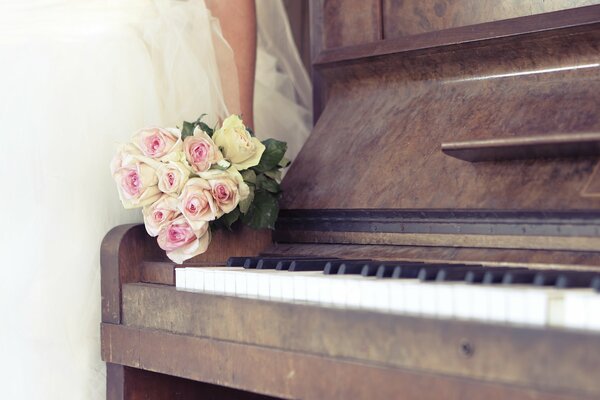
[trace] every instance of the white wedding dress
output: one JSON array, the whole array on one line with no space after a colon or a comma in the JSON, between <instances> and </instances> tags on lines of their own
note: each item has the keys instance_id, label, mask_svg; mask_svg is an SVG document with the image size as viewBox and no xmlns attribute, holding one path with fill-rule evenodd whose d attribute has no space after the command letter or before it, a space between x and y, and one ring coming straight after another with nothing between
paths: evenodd
<instances>
[{"instance_id":1,"label":"white wedding dress","mask_svg":"<svg viewBox=\"0 0 600 400\"><path fill-rule=\"evenodd\" d=\"M150 125L172 126L206 113L217 117L227 113L228 104L222 97L230 81L219 78L231 72L231 51L221 36L219 25L201 0L0 0L0 171L2 223L0 242L3 274L0 285L0 339L2 399L103 399L105 395L105 368L99 352L100 293L99 245L105 233L115 225L142 220L139 211L122 210L108 166L117 143L126 141L136 129ZM255 129L259 137L273 137L289 142L292 159L310 132L310 83L291 41L291 36L280 1L257 1L259 36L255 98Z\"/></svg>"}]
</instances>

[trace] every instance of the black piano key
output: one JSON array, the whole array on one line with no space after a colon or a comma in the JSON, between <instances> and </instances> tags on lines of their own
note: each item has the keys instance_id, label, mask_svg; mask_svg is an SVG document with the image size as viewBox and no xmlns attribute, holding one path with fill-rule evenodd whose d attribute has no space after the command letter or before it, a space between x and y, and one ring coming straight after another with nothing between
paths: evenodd
<instances>
[{"instance_id":1,"label":"black piano key","mask_svg":"<svg viewBox=\"0 0 600 400\"><path fill-rule=\"evenodd\" d=\"M342 264L355 263L360 263L363 265L368 262L373 261L368 259L348 259L346 260L340 259L330 261L326 264L323 272L328 275L337 274Z\"/></svg>"},{"instance_id":2,"label":"black piano key","mask_svg":"<svg viewBox=\"0 0 600 400\"><path fill-rule=\"evenodd\" d=\"M340 275L346 275L361 274L362 270L362 268L368 263L362 262L355 262L351 263L345 263L341 264L338 270L337 274Z\"/></svg>"},{"instance_id":3,"label":"black piano key","mask_svg":"<svg viewBox=\"0 0 600 400\"><path fill-rule=\"evenodd\" d=\"M314 258L316 259L302 260L295 260L291 262L288 269L290 272L309 271L323 271L327 263L334 259L328 258Z\"/></svg>"},{"instance_id":4,"label":"black piano key","mask_svg":"<svg viewBox=\"0 0 600 400\"><path fill-rule=\"evenodd\" d=\"M392 279L417 279L419 272L423 267L420 265L399 265L394 268L392 275Z\"/></svg>"},{"instance_id":5,"label":"black piano key","mask_svg":"<svg viewBox=\"0 0 600 400\"><path fill-rule=\"evenodd\" d=\"M391 278L395 267L397 266L395 265L379 265L376 272L376 277L381 279L382 278Z\"/></svg>"},{"instance_id":6,"label":"black piano key","mask_svg":"<svg viewBox=\"0 0 600 400\"><path fill-rule=\"evenodd\" d=\"M241 267L243 266L245 261L248 257L229 257L227 261L226 265L232 267Z\"/></svg>"},{"instance_id":7,"label":"black piano key","mask_svg":"<svg viewBox=\"0 0 600 400\"><path fill-rule=\"evenodd\" d=\"M368 263L364 265L360 273L361 275L366 277L375 276L379 267L382 266L378 263Z\"/></svg>"},{"instance_id":8,"label":"black piano key","mask_svg":"<svg viewBox=\"0 0 600 400\"><path fill-rule=\"evenodd\" d=\"M422 281L431 281L436 280L438 272L444 269L469 269L468 265L460 264L431 264L423 266L418 273L417 278Z\"/></svg>"},{"instance_id":9,"label":"black piano key","mask_svg":"<svg viewBox=\"0 0 600 400\"><path fill-rule=\"evenodd\" d=\"M280 261L279 260L267 259L261 259L257 262L256 267L256 269L275 269L277 265Z\"/></svg>"},{"instance_id":10,"label":"black piano key","mask_svg":"<svg viewBox=\"0 0 600 400\"><path fill-rule=\"evenodd\" d=\"M600 293L600 276L596 276L596 277L592 279L591 286L595 291Z\"/></svg>"},{"instance_id":11,"label":"black piano key","mask_svg":"<svg viewBox=\"0 0 600 400\"><path fill-rule=\"evenodd\" d=\"M533 286L555 286L561 274L561 271L538 271L535 275L533 282Z\"/></svg>"},{"instance_id":12,"label":"black piano key","mask_svg":"<svg viewBox=\"0 0 600 400\"><path fill-rule=\"evenodd\" d=\"M435 280L439 282L458 281L466 281L468 273L479 272L483 277L483 275L490 267L484 267L481 265L472 265L467 267L461 268L443 268L439 270L436 276Z\"/></svg>"},{"instance_id":13,"label":"black piano key","mask_svg":"<svg viewBox=\"0 0 600 400\"><path fill-rule=\"evenodd\" d=\"M517 270L508 270L502 278L502 284L508 285L517 284L533 285L535 277L540 273L540 271L532 270L521 271Z\"/></svg>"},{"instance_id":14,"label":"black piano key","mask_svg":"<svg viewBox=\"0 0 600 400\"><path fill-rule=\"evenodd\" d=\"M600 273L596 272L588 271L563 271L559 276L556 281L556 287L561 288L591 288L595 278L599 277Z\"/></svg>"}]
</instances>

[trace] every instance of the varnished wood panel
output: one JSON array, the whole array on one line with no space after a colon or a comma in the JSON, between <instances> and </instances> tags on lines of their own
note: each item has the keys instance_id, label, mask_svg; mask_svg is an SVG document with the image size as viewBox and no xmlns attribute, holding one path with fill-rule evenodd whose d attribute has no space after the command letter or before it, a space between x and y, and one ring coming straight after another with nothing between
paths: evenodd
<instances>
[{"instance_id":1,"label":"varnished wood panel","mask_svg":"<svg viewBox=\"0 0 600 400\"><path fill-rule=\"evenodd\" d=\"M322 36L321 40L323 48L332 48L373 42L382 38L382 25L381 4L380 0L320 0L313 3L312 7L317 7L322 17Z\"/></svg>"},{"instance_id":2,"label":"varnished wood panel","mask_svg":"<svg viewBox=\"0 0 600 400\"><path fill-rule=\"evenodd\" d=\"M437 262L453 262L482 263L488 265L506 265L551 268L575 268L594 269L600 267L600 258L597 253L587 252L534 250L495 249L473 248L403 246L383 245L333 244L314 243L310 244L288 243L278 243L264 251L269 255L280 256L291 254L302 256L316 256L360 259L364 258L382 260L395 260Z\"/></svg>"},{"instance_id":3,"label":"varnished wood panel","mask_svg":"<svg viewBox=\"0 0 600 400\"><path fill-rule=\"evenodd\" d=\"M594 209L600 207L600 199L581 194L598 160L594 158L526 160L522 161L470 163L447 156L440 150L441 142L600 131L600 28L569 35L558 35L542 38L517 38L465 48L454 48L431 53L393 54L340 64L323 65L320 70L329 83L329 98L323 113L307 143L284 179L282 205L288 209L329 208L409 208L561 210Z\"/></svg>"},{"instance_id":4,"label":"varnished wood panel","mask_svg":"<svg viewBox=\"0 0 600 400\"><path fill-rule=\"evenodd\" d=\"M180 335L161 331L107 324L102 325L102 354L106 361L216 384L292 399L350 399L363 400L401 398L407 400L472 400L484 398L490 400L535 400L539 399L554 400L591 400L587 396L562 393L550 393L534 389L515 387L378 366L257 346L253 346L205 338Z\"/></svg>"},{"instance_id":5,"label":"varnished wood panel","mask_svg":"<svg viewBox=\"0 0 600 400\"><path fill-rule=\"evenodd\" d=\"M195 400L199 399L206 400L218 400L222 399L239 400L271 400L275 398L209 384L138 369L115 364L107 363L107 400Z\"/></svg>"},{"instance_id":6,"label":"varnished wood panel","mask_svg":"<svg viewBox=\"0 0 600 400\"><path fill-rule=\"evenodd\" d=\"M341 358L409 369L538 388L546 390L561 390L600 394L600 385L596 372L600 364L600 335L550 329L521 328L461 321L421 318L356 310L348 310L190 292L162 286L141 284L129 284L124 287L123 307L125 325L169 331L190 336L198 336L300 352ZM461 350L465 339L476 352L466 357ZM544 362L550 354L559 364Z\"/></svg>"},{"instance_id":7,"label":"varnished wood panel","mask_svg":"<svg viewBox=\"0 0 600 400\"><path fill-rule=\"evenodd\" d=\"M579 7L600 4L599 0L456 0L383 0L384 28L384 38L391 38L407 36L482 23L538 14Z\"/></svg>"},{"instance_id":8,"label":"varnished wood panel","mask_svg":"<svg viewBox=\"0 0 600 400\"><path fill-rule=\"evenodd\" d=\"M139 282L144 280L169 284L169 280L173 277L171 268L166 264L152 264L142 265L142 261L167 261L166 255L158 246L155 239L148 236L142 224L130 224L117 226L107 233L102 242L101 249L101 276L102 322L119 323L121 320L121 290L122 284L133 282ZM213 233L211 244L206 252L187 261L188 265L209 262L213 264L222 264L231 256L255 255L271 244L271 232L267 230L256 231L245 227L232 232L224 230L219 230Z\"/></svg>"}]
</instances>

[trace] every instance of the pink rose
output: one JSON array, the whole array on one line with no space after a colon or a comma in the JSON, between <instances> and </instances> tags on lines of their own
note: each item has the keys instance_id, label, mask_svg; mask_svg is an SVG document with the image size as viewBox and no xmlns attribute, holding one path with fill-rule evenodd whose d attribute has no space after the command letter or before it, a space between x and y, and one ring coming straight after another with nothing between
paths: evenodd
<instances>
[{"instance_id":1,"label":"pink rose","mask_svg":"<svg viewBox=\"0 0 600 400\"><path fill-rule=\"evenodd\" d=\"M186 184L179 198L179 208L182 213L194 230L197 230L207 222L216 219L218 210L213 198L210 184L205 180L201 178L192 178Z\"/></svg>"},{"instance_id":2,"label":"pink rose","mask_svg":"<svg viewBox=\"0 0 600 400\"><path fill-rule=\"evenodd\" d=\"M180 214L178 208L178 201L176 197L167 195L165 194L152 204L143 208L143 214L145 227L149 235L153 237L157 236L162 228L169 223L177 218Z\"/></svg>"},{"instance_id":3,"label":"pink rose","mask_svg":"<svg viewBox=\"0 0 600 400\"><path fill-rule=\"evenodd\" d=\"M187 161L188 161L194 171L198 173L206 171L210 169L211 165L217 162L223 158L222 154L210 137L205 132L198 128L195 128L193 136L185 138L183 146Z\"/></svg>"},{"instance_id":4,"label":"pink rose","mask_svg":"<svg viewBox=\"0 0 600 400\"><path fill-rule=\"evenodd\" d=\"M110 166L111 174L114 175L117 170L136 161L132 158L135 156L138 156L142 154L137 147L130 143L125 143L127 144L122 144L118 147L117 152L113 158L112 158Z\"/></svg>"},{"instance_id":5,"label":"pink rose","mask_svg":"<svg viewBox=\"0 0 600 400\"><path fill-rule=\"evenodd\" d=\"M210 232L206 221L202 230L195 232L182 215L176 219L172 221L161 230L157 240L160 247L165 250L168 257L173 261L180 264L184 261L193 257L206 251L210 242Z\"/></svg>"},{"instance_id":6,"label":"pink rose","mask_svg":"<svg viewBox=\"0 0 600 400\"><path fill-rule=\"evenodd\" d=\"M159 164L142 156L130 156L123 160L120 167L112 174L116 182L120 198L124 207L128 209L146 206L157 200L162 195L157 185L158 182L155 169Z\"/></svg>"},{"instance_id":7,"label":"pink rose","mask_svg":"<svg viewBox=\"0 0 600 400\"><path fill-rule=\"evenodd\" d=\"M212 196L219 210L217 213L218 218L222 215L230 212L243 200L249 195L249 187L244 183L243 179L237 170L233 167L225 171L215 170L211 170L199 175L210 183Z\"/></svg>"},{"instance_id":8,"label":"pink rose","mask_svg":"<svg viewBox=\"0 0 600 400\"><path fill-rule=\"evenodd\" d=\"M175 194L179 194L185 184L189 178L190 172L188 168L182 163L173 161L169 161L168 163L162 165L157 169L158 181L158 188L164 193Z\"/></svg>"},{"instance_id":9,"label":"pink rose","mask_svg":"<svg viewBox=\"0 0 600 400\"><path fill-rule=\"evenodd\" d=\"M170 128L165 129L154 127L152 128L146 128L139 131L133 136L132 141L141 151L146 156L155 159L160 159L175 151L180 151L182 146L181 139L181 133L178 129Z\"/></svg>"}]
</instances>

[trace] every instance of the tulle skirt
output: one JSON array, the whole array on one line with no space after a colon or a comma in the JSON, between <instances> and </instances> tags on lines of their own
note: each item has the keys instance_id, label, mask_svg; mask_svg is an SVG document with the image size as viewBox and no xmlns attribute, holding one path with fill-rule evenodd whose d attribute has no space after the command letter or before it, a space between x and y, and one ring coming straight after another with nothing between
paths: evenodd
<instances>
[{"instance_id":1,"label":"tulle skirt","mask_svg":"<svg viewBox=\"0 0 600 400\"><path fill-rule=\"evenodd\" d=\"M236 106L225 95L234 88L232 82L231 50L221 35L219 25L201 0L42 0L25 2L0 0L0 168L2 222L0 242L4 274L0 284L0 313L4 322L0 334L0 346L3 399L102 399L105 395L105 372L99 349L100 297L99 247L104 234L115 225L142 220L139 211L123 211L107 166L118 142L126 141L137 128L150 125L173 126L207 112L214 121ZM274 44L264 22L284 10L279 2L259 2L259 41L255 102L256 134L290 141L292 158L307 137L310 125L310 85L295 52L287 48L292 38L284 19L269 22L269 29L281 33Z\"/></svg>"}]
</instances>

